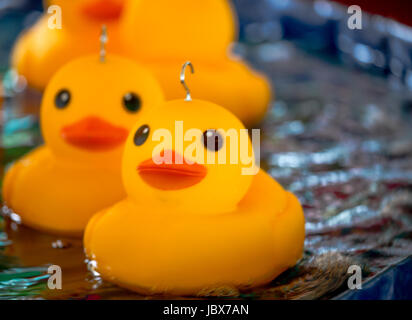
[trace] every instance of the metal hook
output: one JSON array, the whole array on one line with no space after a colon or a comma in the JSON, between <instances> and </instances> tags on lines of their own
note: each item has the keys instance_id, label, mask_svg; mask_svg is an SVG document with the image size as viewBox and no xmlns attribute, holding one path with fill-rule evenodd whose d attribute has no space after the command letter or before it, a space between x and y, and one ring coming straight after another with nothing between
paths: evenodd
<instances>
[{"instance_id":1,"label":"metal hook","mask_svg":"<svg viewBox=\"0 0 412 320\"><path fill-rule=\"evenodd\" d=\"M103 63L106 61L106 43L108 42L107 29L106 25L102 25L102 28L100 38L100 62Z\"/></svg>"},{"instance_id":2,"label":"metal hook","mask_svg":"<svg viewBox=\"0 0 412 320\"><path fill-rule=\"evenodd\" d=\"M185 81L185 77L186 67L189 66L190 66L191 70L191 73L194 74L194 68L191 62L190 61L186 61L182 67L182 68L180 76L180 81L186 91L186 96L185 101L192 101L191 94L189 89Z\"/></svg>"}]
</instances>

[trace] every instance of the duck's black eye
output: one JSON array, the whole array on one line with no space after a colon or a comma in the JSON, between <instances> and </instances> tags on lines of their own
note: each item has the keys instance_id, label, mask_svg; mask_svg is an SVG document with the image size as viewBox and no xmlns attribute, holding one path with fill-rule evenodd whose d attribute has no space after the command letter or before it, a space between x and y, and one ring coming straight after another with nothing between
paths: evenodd
<instances>
[{"instance_id":1,"label":"duck's black eye","mask_svg":"<svg viewBox=\"0 0 412 320\"><path fill-rule=\"evenodd\" d=\"M62 109L66 107L67 107L70 102L71 97L70 92L66 89L62 89L56 94L55 99L55 104L57 108Z\"/></svg>"},{"instance_id":2,"label":"duck's black eye","mask_svg":"<svg viewBox=\"0 0 412 320\"><path fill-rule=\"evenodd\" d=\"M130 92L123 96L123 104L127 111L134 113L140 110L141 106L141 101L140 97L137 94Z\"/></svg>"},{"instance_id":3,"label":"duck's black eye","mask_svg":"<svg viewBox=\"0 0 412 320\"><path fill-rule=\"evenodd\" d=\"M150 133L150 127L147 125L142 125L136 132L134 136L134 143L136 146L140 146L144 144L148 137Z\"/></svg>"},{"instance_id":4,"label":"duck's black eye","mask_svg":"<svg viewBox=\"0 0 412 320\"><path fill-rule=\"evenodd\" d=\"M206 130L203 134L203 143L206 148L212 151L218 152L222 147L223 145L223 139L220 133L213 129L208 129L210 130Z\"/></svg>"}]
</instances>

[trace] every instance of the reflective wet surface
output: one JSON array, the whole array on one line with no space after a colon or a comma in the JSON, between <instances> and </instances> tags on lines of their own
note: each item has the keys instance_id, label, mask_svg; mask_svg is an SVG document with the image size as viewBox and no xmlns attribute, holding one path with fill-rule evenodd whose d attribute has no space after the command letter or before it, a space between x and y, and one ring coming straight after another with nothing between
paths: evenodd
<instances>
[{"instance_id":1,"label":"reflective wet surface","mask_svg":"<svg viewBox=\"0 0 412 320\"><path fill-rule=\"evenodd\" d=\"M333 297L346 290L347 270L350 265L356 264L362 267L364 280L376 275L387 267L412 254L412 98L407 92L392 87L385 79L327 62L303 52L290 43L281 41L253 46L237 45L235 51L244 56L257 68L265 72L274 84L276 98L267 117L262 125L261 150L262 166L286 188L294 192L299 198L305 210L306 226L305 256L296 267L287 271L267 286L246 292L239 292L233 288L219 288L206 292L202 292L202 296L227 296L243 298L282 299L312 299ZM88 270L80 240L63 238L42 234L19 225L1 220L0 231L0 298L107 299L148 299L102 281ZM40 94L24 92L4 100L5 122L3 128L3 166L41 143L37 116ZM63 290L50 290L47 286L47 267L52 264L62 266Z\"/></svg>"}]
</instances>

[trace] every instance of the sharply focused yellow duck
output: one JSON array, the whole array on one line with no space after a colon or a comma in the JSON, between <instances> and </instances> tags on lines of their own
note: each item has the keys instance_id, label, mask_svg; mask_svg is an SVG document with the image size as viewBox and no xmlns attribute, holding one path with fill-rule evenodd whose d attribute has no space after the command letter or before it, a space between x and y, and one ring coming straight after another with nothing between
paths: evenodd
<instances>
[{"instance_id":1,"label":"sharply focused yellow duck","mask_svg":"<svg viewBox=\"0 0 412 320\"><path fill-rule=\"evenodd\" d=\"M128 48L126 53L151 68L161 82L163 89L168 100L177 99L180 95L180 85L174 81L176 72L176 66L190 58L195 65L199 74L191 83L191 87L200 99L204 99L220 105L231 111L247 125L255 124L262 119L268 107L271 96L271 90L267 80L261 75L251 69L243 62L229 54L231 43L235 41L237 34L237 28L235 20L235 14L227 0L136 0L127 2L124 12L124 16L121 23L121 33Z\"/></svg>"},{"instance_id":2,"label":"sharply focused yellow duck","mask_svg":"<svg viewBox=\"0 0 412 320\"><path fill-rule=\"evenodd\" d=\"M71 60L86 54L96 53L97 45L94 40L99 33L102 24L106 24L110 32L110 41L108 45L109 52L119 54L123 52L123 47L119 31L119 23L122 16L125 0L44 0L45 13L33 27L23 33L17 41L12 54L12 65L21 75L25 76L30 86L43 90L52 76L58 69ZM61 12L61 28L58 28L58 17ZM49 6L51 11L47 13ZM57 6L61 9L56 11Z\"/></svg>"},{"instance_id":3,"label":"sharply focused yellow duck","mask_svg":"<svg viewBox=\"0 0 412 320\"><path fill-rule=\"evenodd\" d=\"M14 164L6 174L3 186L3 199L12 210L19 215L24 225L49 232L73 235L81 235L89 219L93 213L122 199L125 194L121 181L120 164L123 146L131 127L147 110L163 101L163 94L157 81L151 73L134 62L113 55L103 56L93 55L80 58L69 63L56 73L46 89L41 106L41 127L45 145L36 149Z\"/></svg>"},{"instance_id":4,"label":"sharply focused yellow duck","mask_svg":"<svg viewBox=\"0 0 412 320\"><path fill-rule=\"evenodd\" d=\"M304 218L302 209L296 197L282 188L275 180L257 168L249 137L242 124L233 114L218 105L200 100L191 100L189 96L188 101L178 100L168 102L151 114L140 118L127 139L122 164L123 181L127 194L125 199L95 215L90 221L85 231L84 242L86 254L102 277L119 285L146 294L162 293L184 295L193 295L204 289L226 286L245 288L266 284L295 263L302 255L304 236ZM256 169L257 175L249 175Z\"/></svg>"}]
</instances>

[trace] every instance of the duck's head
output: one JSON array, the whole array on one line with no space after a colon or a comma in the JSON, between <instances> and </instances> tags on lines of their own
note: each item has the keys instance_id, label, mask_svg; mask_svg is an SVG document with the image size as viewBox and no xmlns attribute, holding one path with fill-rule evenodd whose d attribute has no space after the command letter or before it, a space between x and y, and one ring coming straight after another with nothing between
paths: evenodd
<instances>
[{"instance_id":1,"label":"duck's head","mask_svg":"<svg viewBox=\"0 0 412 320\"><path fill-rule=\"evenodd\" d=\"M129 43L130 47L139 57L150 60L165 59L165 53L167 59L180 61L183 57L191 57L195 62L201 60L221 59L227 55L228 46L234 41L237 31L234 13L228 0L136 0L128 2L124 14L124 18L121 23L122 31Z\"/></svg>"},{"instance_id":2,"label":"duck's head","mask_svg":"<svg viewBox=\"0 0 412 320\"><path fill-rule=\"evenodd\" d=\"M151 73L132 61L120 57L108 55L103 63L96 54L74 60L63 67L57 72L49 83L44 94L41 110L41 123L43 136L46 143L55 155L60 158L70 160L103 162L121 158L122 147L133 125L147 110L163 102L163 94L157 81Z\"/></svg>"},{"instance_id":3,"label":"duck's head","mask_svg":"<svg viewBox=\"0 0 412 320\"><path fill-rule=\"evenodd\" d=\"M244 196L249 188L252 180L252 175L246 173L244 169L249 169L255 167L255 161L250 139L243 125L235 116L225 109L217 105L205 101L195 100L191 101L175 100L166 103L146 117L139 119L127 140L123 157L122 170L124 185L130 197L138 202L152 202L166 205L169 211L175 210L181 213L210 214L232 210Z\"/></svg>"},{"instance_id":4,"label":"duck's head","mask_svg":"<svg viewBox=\"0 0 412 320\"><path fill-rule=\"evenodd\" d=\"M62 9L61 11L64 22L73 25L73 23L79 24L83 23L87 25L91 23L96 23L99 25L103 23L108 24L119 21L123 13L125 4L126 4L127 0L69 0L71 1L63 0L45 0L45 6L48 7L53 5L57 5Z\"/></svg>"}]
</instances>

